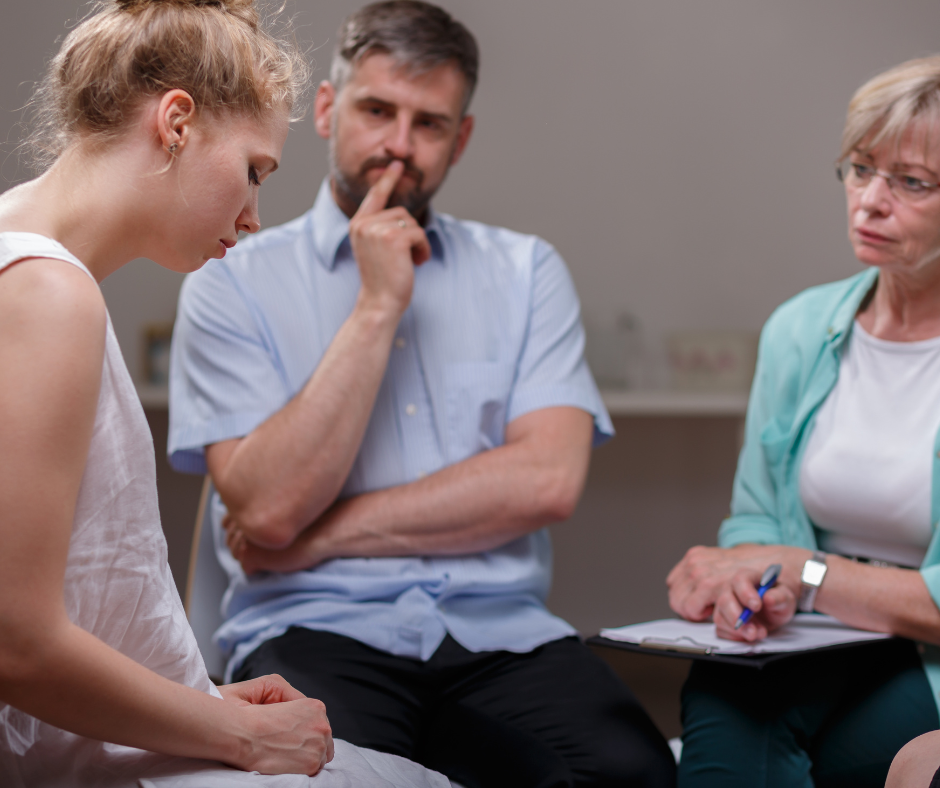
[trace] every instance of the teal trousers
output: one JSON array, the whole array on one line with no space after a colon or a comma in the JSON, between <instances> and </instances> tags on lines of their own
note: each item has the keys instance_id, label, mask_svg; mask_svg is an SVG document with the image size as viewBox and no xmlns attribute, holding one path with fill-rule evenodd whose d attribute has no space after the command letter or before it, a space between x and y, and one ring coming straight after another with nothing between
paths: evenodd
<instances>
[{"instance_id":1,"label":"teal trousers","mask_svg":"<svg viewBox=\"0 0 940 788\"><path fill-rule=\"evenodd\" d=\"M936 706L914 642L892 639L855 647L798 656L773 663L762 669L695 661L682 693L683 749L678 778L680 788L882 788L891 762L898 750L914 737L940 727Z\"/></svg>"}]
</instances>

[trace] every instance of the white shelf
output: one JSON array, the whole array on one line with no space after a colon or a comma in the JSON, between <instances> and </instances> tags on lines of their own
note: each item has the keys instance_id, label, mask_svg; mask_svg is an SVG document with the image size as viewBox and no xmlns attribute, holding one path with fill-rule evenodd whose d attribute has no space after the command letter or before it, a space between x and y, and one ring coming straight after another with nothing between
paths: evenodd
<instances>
[{"instance_id":1,"label":"white shelf","mask_svg":"<svg viewBox=\"0 0 940 788\"><path fill-rule=\"evenodd\" d=\"M692 417L712 416L719 417L744 417L747 404L747 392L708 392L665 390L618 390L608 389L601 392L605 405L612 416L654 417L659 416ZM137 383L137 391L144 409L168 409L168 387Z\"/></svg>"},{"instance_id":2,"label":"white shelf","mask_svg":"<svg viewBox=\"0 0 940 788\"><path fill-rule=\"evenodd\" d=\"M601 391L603 400L611 416L653 417L658 416L693 417L743 417L746 413L748 394L744 392L723 392L660 390L618 390L608 389Z\"/></svg>"},{"instance_id":3,"label":"white shelf","mask_svg":"<svg viewBox=\"0 0 940 788\"><path fill-rule=\"evenodd\" d=\"M142 405L145 409L156 410L164 410L168 409L168 405L169 395L167 386L137 383L136 386L138 395Z\"/></svg>"}]
</instances>

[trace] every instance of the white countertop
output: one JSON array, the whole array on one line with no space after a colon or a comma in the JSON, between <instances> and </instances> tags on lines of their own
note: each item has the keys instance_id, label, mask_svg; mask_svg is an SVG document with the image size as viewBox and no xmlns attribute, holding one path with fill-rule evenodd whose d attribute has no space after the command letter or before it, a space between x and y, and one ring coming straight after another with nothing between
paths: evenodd
<instances>
[{"instance_id":1,"label":"white countertop","mask_svg":"<svg viewBox=\"0 0 940 788\"><path fill-rule=\"evenodd\" d=\"M718 392L663 390L602 390L602 396L611 416L640 417L672 416L677 417L743 417L747 409L747 392ZM137 384L137 390L144 409L165 410L168 406L168 387L145 384Z\"/></svg>"},{"instance_id":2,"label":"white countertop","mask_svg":"<svg viewBox=\"0 0 940 788\"><path fill-rule=\"evenodd\" d=\"M651 416L700 417L708 416L723 417L743 417L746 413L748 392L724 392L665 390L616 390L608 389L601 392L605 403L611 416Z\"/></svg>"}]
</instances>

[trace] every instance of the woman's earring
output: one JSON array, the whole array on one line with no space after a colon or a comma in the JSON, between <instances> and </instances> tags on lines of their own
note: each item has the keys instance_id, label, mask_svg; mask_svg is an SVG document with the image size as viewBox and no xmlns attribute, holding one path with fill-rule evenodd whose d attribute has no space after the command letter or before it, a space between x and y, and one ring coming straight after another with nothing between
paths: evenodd
<instances>
[{"instance_id":1,"label":"woman's earring","mask_svg":"<svg viewBox=\"0 0 940 788\"><path fill-rule=\"evenodd\" d=\"M178 148L178 143L174 142L168 148L168 152L174 155Z\"/></svg>"}]
</instances>

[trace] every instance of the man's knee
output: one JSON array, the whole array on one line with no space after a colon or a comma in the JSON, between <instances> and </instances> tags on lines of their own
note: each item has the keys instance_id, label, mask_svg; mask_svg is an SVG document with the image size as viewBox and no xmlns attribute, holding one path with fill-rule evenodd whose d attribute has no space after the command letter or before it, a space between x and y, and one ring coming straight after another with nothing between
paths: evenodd
<instances>
[{"instance_id":1,"label":"man's knee","mask_svg":"<svg viewBox=\"0 0 940 788\"><path fill-rule=\"evenodd\" d=\"M634 786L645 788L673 788L676 784L677 769L674 756L666 741L642 708L638 704L633 708L626 708L618 718L593 731L590 756L584 762L590 764L590 772L577 780L578 785L597 787Z\"/></svg>"},{"instance_id":2,"label":"man's knee","mask_svg":"<svg viewBox=\"0 0 940 788\"><path fill-rule=\"evenodd\" d=\"M638 746L627 746L623 743L615 750L609 747L607 752L600 753L597 759L597 773L577 782L578 786L597 788L617 788L629 786L631 788L674 788L676 784L677 772L675 760L667 745L664 749L650 741Z\"/></svg>"},{"instance_id":3,"label":"man's knee","mask_svg":"<svg viewBox=\"0 0 940 788\"><path fill-rule=\"evenodd\" d=\"M573 640L558 642L554 649L568 676L567 693L560 691L562 703L569 709L579 709L578 716L561 722L560 737L569 743L564 756L575 775L575 784L581 786L635 786L643 788L670 788L676 784L676 768L675 759L665 739L635 696L604 661L582 644Z\"/></svg>"}]
</instances>

